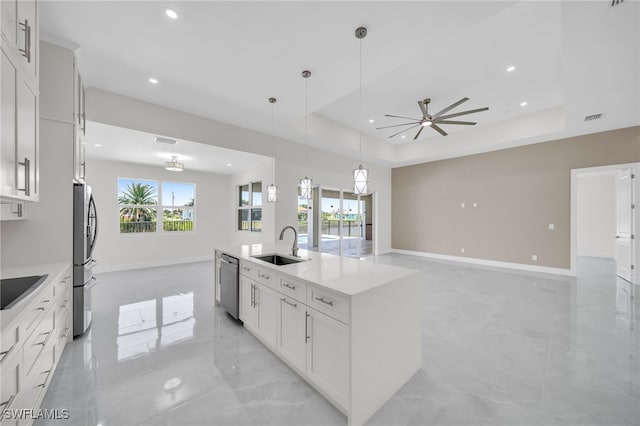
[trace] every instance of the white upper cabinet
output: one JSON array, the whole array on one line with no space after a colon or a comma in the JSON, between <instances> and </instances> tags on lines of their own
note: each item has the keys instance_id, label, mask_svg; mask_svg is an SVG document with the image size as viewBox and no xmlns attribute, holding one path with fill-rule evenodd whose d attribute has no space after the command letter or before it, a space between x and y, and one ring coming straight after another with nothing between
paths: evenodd
<instances>
[{"instance_id":1,"label":"white upper cabinet","mask_svg":"<svg viewBox=\"0 0 640 426\"><path fill-rule=\"evenodd\" d=\"M38 90L30 79L16 66L16 62L7 48L3 44L2 49L2 91L1 102L2 142L2 183L0 187L0 195L5 198L29 201L38 201L39 182L38 177L38 151L39 135Z\"/></svg>"},{"instance_id":2,"label":"white upper cabinet","mask_svg":"<svg viewBox=\"0 0 640 426\"><path fill-rule=\"evenodd\" d=\"M16 67L10 60L3 48L1 54L1 69L0 73L1 81L0 129L1 145L1 177L1 195L16 195L16 144L17 140L16 127L17 79L18 72Z\"/></svg>"},{"instance_id":3,"label":"white upper cabinet","mask_svg":"<svg viewBox=\"0 0 640 426\"><path fill-rule=\"evenodd\" d=\"M38 201L39 191L39 93L38 70L38 23L37 2L29 0L2 0L0 8L0 41L2 69L1 82L2 89L0 102L2 167L0 189L0 197L6 200Z\"/></svg>"},{"instance_id":4,"label":"white upper cabinet","mask_svg":"<svg viewBox=\"0 0 640 426\"><path fill-rule=\"evenodd\" d=\"M39 38L38 29L38 17L37 4L35 0L1 0L1 31L6 43L20 59L19 60L20 65L26 72L31 80L37 80L38 74L38 42Z\"/></svg>"}]
</instances>

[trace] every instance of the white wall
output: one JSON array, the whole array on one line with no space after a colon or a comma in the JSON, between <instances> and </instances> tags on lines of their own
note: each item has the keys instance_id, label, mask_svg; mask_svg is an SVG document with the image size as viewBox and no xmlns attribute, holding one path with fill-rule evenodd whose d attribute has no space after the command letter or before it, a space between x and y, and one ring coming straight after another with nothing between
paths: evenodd
<instances>
[{"instance_id":1,"label":"white wall","mask_svg":"<svg viewBox=\"0 0 640 426\"><path fill-rule=\"evenodd\" d=\"M167 171L160 166L156 167L121 162L87 159L87 183L92 187L96 203L99 222L99 232L94 257L99 263L96 269L99 272L163 265L213 258L215 248L228 240L231 230L228 225L230 221L229 212L226 202L231 196L229 189L229 176L206 173L185 171L180 173ZM195 231L182 233L166 232L143 234L120 234L119 229L119 208L117 202L117 177L148 179L163 181L196 183Z\"/></svg>"},{"instance_id":2,"label":"white wall","mask_svg":"<svg viewBox=\"0 0 640 426\"><path fill-rule=\"evenodd\" d=\"M74 129L72 124L40 118L40 194L38 203L29 203L24 207L28 218L25 220L0 222L1 232L1 263L3 268L18 266L58 262L72 262L73 169L73 133Z\"/></svg>"},{"instance_id":3,"label":"white wall","mask_svg":"<svg viewBox=\"0 0 640 426\"><path fill-rule=\"evenodd\" d=\"M279 201L275 206L275 231L297 223L297 186L300 179L306 174L318 185L349 190L352 186L351 170L359 164L357 160L300 144L281 139L240 127L227 124L96 89L88 89L87 94L87 118L93 121L192 141L274 157L276 161L276 184L279 188ZM391 173L390 168L365 164L370 170L371 190L376 193L378 210L378 216L375 231L379 253L390 251L391 245ZM276 234L266 233L258 239L276 238ZM249 237L236 235L238 241ZM322 138L328 138L332 135L321 134ZM308 166L304 162L308 151ZM312 125L309 132L313 132ZM235 196L230 201L235 200Z\"/></svg>"},{"instance_id":4,"label":"white wall","mask_svg":"<svg viewBox=\"0 0 640 426\"><path fill-rule=\"evenodd\" d=\"M615 254L616 214L616 171L605 171L607 172L587 173L579 174L577 181L577 255L613 258Z\"/></svg>"},{"instance_id":5,"label":"white wall","mask_svg":"<svg viewBox=\"0 0 640 426\"><path fill-rule=\"evenodd\" d=\"M227 203L232 223L230 224L231 234L229 241L230 245L259 244L263 243L268 244L274 242L275 226L276 205L266 202L266 187L271 184L272 179L272 160L268 160L263 163L246 170L231 175L229 185L229 189L231 196L230 201ZM261 181L263 193L262 216L262 232L257 232L241 231L237 230L237 217L239 198L239 186L249 184L247 183Z\"/></svg>"}]
</instances>

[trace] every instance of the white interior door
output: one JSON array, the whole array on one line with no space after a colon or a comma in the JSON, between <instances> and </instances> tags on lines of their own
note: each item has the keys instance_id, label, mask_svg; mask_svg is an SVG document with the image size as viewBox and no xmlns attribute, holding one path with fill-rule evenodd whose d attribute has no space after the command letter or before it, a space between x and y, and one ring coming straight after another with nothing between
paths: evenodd
<instances>
[{"instance_id":1,"label":"white interior door","mask_svg":"<svg viewBox=\"0 0 640 426\"><path fill-rule=\"evenodd\" d=\"M633 232L632 215L632 205L633 201L632 192L633 191L632 178L633 174L631 169L624 169L619 172L617 183L617 223L616 246L615 254L616 258L616 272L618 276L628 281L631 281L632 266L632 236Z\"/></svg>"}]
</instances>

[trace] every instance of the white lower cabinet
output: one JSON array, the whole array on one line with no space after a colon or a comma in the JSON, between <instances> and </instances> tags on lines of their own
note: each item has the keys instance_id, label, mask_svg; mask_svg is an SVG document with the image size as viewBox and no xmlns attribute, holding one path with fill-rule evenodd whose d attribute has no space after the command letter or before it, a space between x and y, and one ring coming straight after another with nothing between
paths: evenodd
<instances>
[{"instance_id":1,"label":"white lower cabinet","mask_svg":"<svg viewBox=\"0 0 640 426\"><path fill-rule=\"evenodd\" d=\"M330 309L340 305L337 301L348 306L348 299L343 300L329 292L318 292L318 288L283 277L279 277L274 271L268 271L268 282L255 281L266 274L258 269L258 276L254 278L240 272L240 314L245 326L333 402L344 411L348 409L349 345L349 326L297 299L312 300L324 309L324 303L330 303ZM289 284L283 289L277 288L283 282ZM340 312L329 311L334 315L341 318ZM300 287L305 292L297 292ZM314 297L322 301L317 303Z\"/></svg>"},{"instance_id":2,"label":"white lower cabinet","mask_svg":"<svg viewBox=\"0 0 640 426\"><path fill-rule=\"evenodd\" d=\"M55 278L43 284L36 290L37 294L33 298L10 323L2 326L0 350L0 409L4 413L9 409L35 413L40 406L66 343L71 339L71 290L70 269L68 265L64 270L59 271ZM18 418L8 415L0 417L0 426L11 425L32 425L33 416L27 415Z\"/></svg>"},{"instance_id":3,"label":"white lower cabinet","mask_svg":"<svg viewBox=\"0 0 640 426\"><path fill-rule=\"evenodd\" d=\"M306 373L307 347L306 306L294 299L280 296L279 301L277 344L277 353L295 367L301 372Z\"/></svg>"},{"instance_id":4,"label":"white lower cabinet","mask_svg":"<svg viewBox=\"0 0 640 426\"><path fill-rule=\"evenodd\" d=\"M246 327L252 331L274 350L276 346L276 336L278 300L276 292L269 288L245 277L240 275L240 318Z\"/></svg>"},{"instance_id":5,"label":"white lower cabinet","mask_svg":"<svg viewBox=\"0 0 640 426\"><path fill-rule=\"evenodd\" d=\"M307 376L313 383L324 391L342 407L347 407L348 375L348 355L349 335L348 326L312 308L307 308L307 325L308 331L307 354Z\"/></svg>"},{"instance_id":6,"label":"white lower cabinet","mask_svg":"<svg viewBox=\"0 0 640 426\"><path fill-rule=\"evenodd\" d=\"M278 300L277 292L263 285L255 283L254 288L255 330L256 334L268 345L275 349L276 345L276 340Z\"/></svg>"}]
</instances>

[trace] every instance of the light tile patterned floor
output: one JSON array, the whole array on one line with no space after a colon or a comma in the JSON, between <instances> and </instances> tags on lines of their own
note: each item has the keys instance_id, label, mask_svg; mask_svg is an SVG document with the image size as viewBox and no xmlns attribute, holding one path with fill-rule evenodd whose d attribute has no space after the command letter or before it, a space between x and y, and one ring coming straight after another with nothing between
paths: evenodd
<instances>
[{"instance_id":1,"label":"light tile patterned floor","mask_svg":"<svg viewBox=\"0 0 640 426\"><path fill-rule=\"evenodd\" d=\"M368 421L372 425L638 425L640 421L640 301L637 288L615 277L613 261L598 259L580 259L578 279L477 267L394 254L375 257L375 261L418 269L423 274L422 369ZM102 274L95 295L95 318L89 334L67 346L42 408L69 408L72 417L60 425L345 425L346 418L241 327L212 305L213 264L195 264Z\"/></svg>"}]
</instances>

